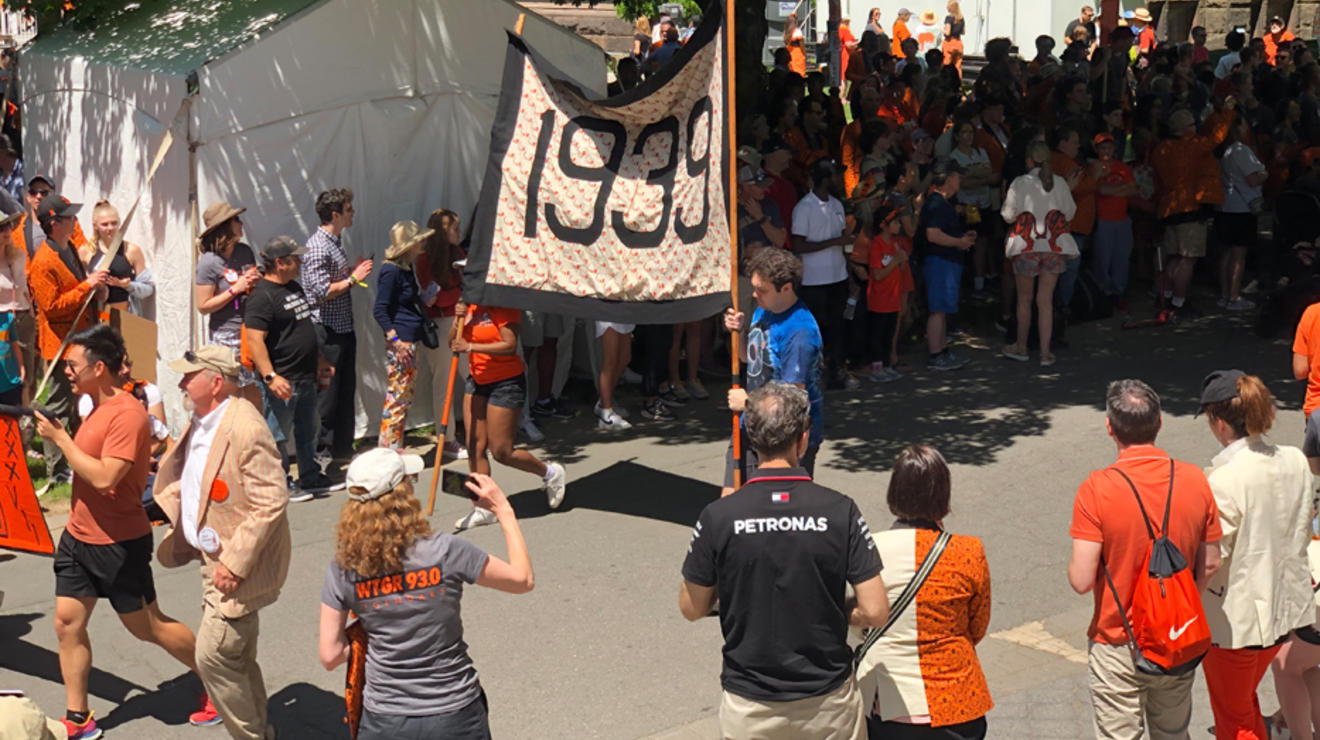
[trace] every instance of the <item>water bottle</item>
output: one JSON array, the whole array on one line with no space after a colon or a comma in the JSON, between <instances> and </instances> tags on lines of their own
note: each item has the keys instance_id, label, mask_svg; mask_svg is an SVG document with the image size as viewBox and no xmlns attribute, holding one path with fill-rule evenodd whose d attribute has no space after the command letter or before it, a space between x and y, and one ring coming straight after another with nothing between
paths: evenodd
<instances>
[{"instance_id":1,"label":"water bottle","mask_svg":"<svg viewBox=\"0 0 1320 740\"><path fill-rule=\"evenodd\" d=\"M847 301L843 314L845 320L849 321L853 320L856 312L856 308L858 304L858 300L857 296L850 296Z\"/></svg>"}]
</instances>

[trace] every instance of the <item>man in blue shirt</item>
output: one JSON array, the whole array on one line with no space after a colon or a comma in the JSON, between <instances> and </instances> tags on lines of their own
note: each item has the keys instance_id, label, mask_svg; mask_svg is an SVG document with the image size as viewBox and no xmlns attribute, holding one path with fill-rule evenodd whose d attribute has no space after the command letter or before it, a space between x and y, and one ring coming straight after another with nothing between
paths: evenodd
<instances>
[{"instance_id":1,"label":"man in blue shirt","mask_svg":"<svg viewBox=\"0 0 1320 740\"><path fill-rule=\"evenodd\" d=\"M925 203L920 216L917 234L924 257L922 270L927 290L929 314L926 333L929 353L927 363L928 369L943 371L955 370L967 364L967 359L954 353L947 347L946 320L948 314L957 313L959 305L959 291L966 253L976 241L976 232L963 230L961 221L951 201L960 189L962 172L960 167L949 159L936 164L933 170L933 189Z\"/></svg>"},{"instance_id":2,"label":"man in blue shirt","mask_svg":"<svg viewBox=\"0 0 1320 740\"><path fill-rule=\"evenodd\" d=\"M785 250L769 247L758 250L748 261L745 269L750 278L757 307L741 341L746 373L745 388L729 389L728 400L730 410L742 412L749 391L753 391L772 381L788 383L805 389L808 394L811 424L807 450L801 457L800 464L809 474L813 474L816 455L823 440L823 398L820 386L820 373L822 341L819 328L812 314L797 296L796 287L802 278L802 264L798 257ZM745 329L745 315L731 307L725 313L725 328L738 334ZM742 471L754 470L758 462L743 430ZM723 496L734 491L732 444L727 456Z\"/></svg>"}]
</instances>

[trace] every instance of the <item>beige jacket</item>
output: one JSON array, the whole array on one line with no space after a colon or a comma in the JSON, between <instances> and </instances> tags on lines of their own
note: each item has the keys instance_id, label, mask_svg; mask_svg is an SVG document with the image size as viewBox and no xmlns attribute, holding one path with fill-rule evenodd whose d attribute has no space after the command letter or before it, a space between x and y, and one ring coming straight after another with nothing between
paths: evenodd
<instances>
[{"instance_id":1,"label":"beige jacket","mask_svg":"<svg viewBox=\"0 0 1320 740\"><path fill-rule=\"evenodd\" d=\"M1203 588L1202 597L1214 645L1227 649L1271 645L1294 629L1313 624L1316 618L1307 553L1311 532L1313 478L1305 457L1298 448L1276 445L1260 437L1248 437L1225 447L1213 460L1207 474L1218 507L1223 534L1220 544L1222 560L1220 571Z\"/></svg>"},{"instance_id":2,"label":"beige jacket","mask_svg":"<svg viewBox=\"0 0 1320 740\"><path fill-rule=\"evenodd\" d=\"M169 529L158 546L157 557L164 567L177 567L198 558L202 561L203 601L226 618L240 618L276 601L287 575L291 553L291 537L286 515L289 494L278 450L264 418L249 401L234 396L228 404L212 442L203 474L197 528L210 527L217 532L221 545L214 555L195 550L174 526ZM155 485L155 500L172 523L180 521L180 481L192 426L191 421L178 442L161 458ZM222 594L211 584L210 569L217 560L242 580L235 592Z\"/></svg>"}]
</instances>

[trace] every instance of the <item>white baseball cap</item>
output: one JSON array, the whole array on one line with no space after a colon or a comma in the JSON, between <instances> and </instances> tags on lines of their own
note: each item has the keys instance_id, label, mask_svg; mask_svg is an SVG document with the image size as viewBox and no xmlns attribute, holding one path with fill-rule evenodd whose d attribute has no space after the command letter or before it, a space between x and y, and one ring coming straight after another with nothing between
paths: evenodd
<instances>
[{"instance_id":1,"label":"white baseball cap","mask_svg":"<svg viewBox=\"0 0 1320 740\"><path fill-rule=\"evenodd\" d=\"M402 453L394 449L378 447L358 455L352 460L346 472L346 483L349 499L362 502L372 500L381 496L392 490L407 476L419 474L424 468L424 463L421 457L413 454ZM363 489L360 494L353 489Z\"/></svg>"}]
</instances>

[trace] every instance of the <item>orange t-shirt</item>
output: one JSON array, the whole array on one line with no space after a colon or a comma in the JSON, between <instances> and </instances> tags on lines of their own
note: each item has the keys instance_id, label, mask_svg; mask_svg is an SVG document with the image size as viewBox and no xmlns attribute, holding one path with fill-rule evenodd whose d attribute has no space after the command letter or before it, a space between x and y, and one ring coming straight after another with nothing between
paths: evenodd
<instances>
[{"instance_id":1,"label":"orange t-shirt","mask_svg":"<svg viewBox=\"0 0 1320 740\"><path fill-rule=\"evenodd\" d=\"M911 280L908 263L903 263L879 280L874 279L874 272L889 266L896 258L898 251L903 251L910 257L912 252L910 241L906 236L899 234L891 240L882 235L877 235L871 243L868 253L867 311L878 313L896 313L901 310L905 283ZM905 272L908 276L905 281Z\"/></svg>"},{"instance_id":2,"label":"orange t-shirt","mask_svg":"<svg viewBox=\"0 0 1320 740\"><path fill-rule=\"evenodd\" d=\"M1304 416L1308 417L1315 409L1320 408L1320 302L1311 305L1305 310L1297 327L1292 350L1294 354L1306 356L1309 362L1309 370L1303 408Z\"/></svg>"},{"instance_id":3,"label":"orange t-shirt","mask_svg":"<svg viewBox=\"0 0 1320 740\"><path fill-rule=\"evenodd\" d=\"M463 337L470 344L490 344L502 341L500 329L506 326L515 326L520 323L521 312L514 309L474 306L469 306L463 329ZM494 355L469 351L468 358L470 375L474 382L484 385L519 376L524 372L523 360L517 354Z\"/></svg>"},{"instance_id":4,"label":"orange t-shirt","mask_svg":"<svg viewBox=\"0 0 1320 740\"><path fill-rule=\"evenodd\" d=\"M1053 152L1051 161L1051 165L1055 174L1066 178L1073 170L1078 170L1082 173L1075 188L1070 192L1077 207L1069 228L1072 233L1088 235L1093 231L1096 217L1096 204L1095 200L1096 184L1089 171L1076 161L1060 152Z\"/></svg>"},{"instance_id":5,"label":"orange t-shirt","mask_svg":"<svg viewBox=\"0 0 1320 740\"><path fill-rule=\"evenodd\" d=\"M1111 469L1093 471L1079 488L1075 499L1070 534L1074 539L1102 543L1102 560L1108 568L1125 610L1131 605L1138 571L1146 566L1151 540L1133 492L1119 473ZM1201 543L1218 542L1222 537L1217 507L1208 481L1200 468L1189 463L1174 462L1174 488L1168 534L1192 568ZM1123 450L1112 467L1126 472L1138 491L1157 537L1161 532L1169 483L1170 459L1167 453L1152 445L1138 445ZM1101 644L1118 645L1130 642L1119 610L1102 572L1097 571L1094 587L1095 611L1087 634Z\"/></svg>"},{"instance_id":6,"label":"orange t-shirt","mask_svg":"<svg viewBox=\"0 0 1320 740\"><path fill-rule=\"evenodd\" d=\"M900 20L896 20L892 28L891 45L891 53L893 57L900 59L904 58L904 54L902 50L902 41L912 36L907 24Z\"/></svg>"},{"instance_id":7,"label":"orange t-shirt","mask_svg":"<svg viewBox=\"0 0 1320 740\"><path fill-rule=\"evenodd\" d=\"M66 530L82 543L101 545L133 540L151 533L151 525L141 502L150 468L151 433L148 414L141 402L130 393L121 392L94 408L79 428L74 438L75 444L84 452L98 459L112 458L131 462L131 468L116 485L106 492L98 492L75 472L72 483L71 508Z\"/></svg>"}]
</instances>

